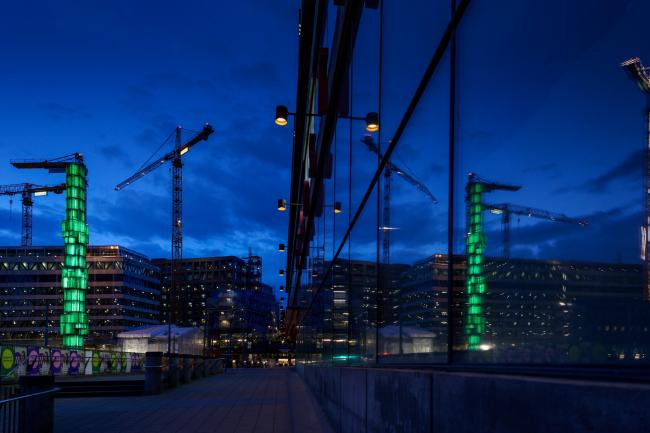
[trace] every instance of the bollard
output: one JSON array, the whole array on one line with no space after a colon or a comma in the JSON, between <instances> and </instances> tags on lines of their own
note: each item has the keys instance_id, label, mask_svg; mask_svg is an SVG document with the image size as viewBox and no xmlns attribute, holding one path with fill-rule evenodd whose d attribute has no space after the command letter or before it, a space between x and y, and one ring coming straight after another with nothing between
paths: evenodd
<instances>
[{"instance_id":1,"label":"bollard","mask_svg":"<svg viewBox=\"0 0 650 433\"><path fill-rule=\"evenodd\" d=\"M192 362L191 355L181 355L181 357L183 365L183 374L181 378L181 382L186 384L191 382L192 376Z\"/></svg>"},{"instance_id":2,"label":"bollard","mask_svg":"<svg viewBox=\"0 0 650 433\"><path fill-rule=\"evenodd\" d=\"M200 379L204 376L201 374L203 370L203 359L199 356L194 355L194 371L196 374L196 379Z\"/></svg>"},{"instance_id":3,"label":"bollard","mask_svg":"<svg viewBox=\"0 0 650 433\"><path fill-rule=\"evenodd\" d=\"M53 432L54 406L54 393L47 393L23 399L21 403L20 414L21 432L28 433L49 433ZM54 376L20 376L19 381L22 395L27 395L40 393L54 389Z\"/></svg>"},{"instance_id":4,"label":"bollard","mask_svg":"<svg viewBox=\"0 0 650 433\"><path fill-rule=\"evenodd\" d=\"M225 360L222 358L218 359L217 359L215 363L216 364L215 369L216 373L219 374L223 374L225 371Z\"/></svg>"},{"instance_id":5,"label":"bollard","mask_svg":"<svg viewBox=\"0 0 650 433\"><path fill-rule=\"evenodd\" d=\"M169 388L174 388L178 386L180 373L179 368L179 361L178 354L173 353L169 355L169 365L167 383Z\"/></svg>"},{"instance_id":6,"label":"bollard","mask_svg":"<svg viewBox=\"0 0 650 433\"><path fill-rule=\"evenodd\" d=\"M159 394L162 390L162 360L163 352L146 352L145 357L145 394L150 395Z\"/></svg>"},{"instance_id":7,"label":"bollard","mask_svg":"<svg viewBox=\"0 0 650 433\"><path fill-rule=\"evenodd\" d=\"M192 380L195 380L199 378L198 373L198 365L197 356L195 355L190 355L192 360L192 371L191 376Z\"/></svg>"}]
</instances>

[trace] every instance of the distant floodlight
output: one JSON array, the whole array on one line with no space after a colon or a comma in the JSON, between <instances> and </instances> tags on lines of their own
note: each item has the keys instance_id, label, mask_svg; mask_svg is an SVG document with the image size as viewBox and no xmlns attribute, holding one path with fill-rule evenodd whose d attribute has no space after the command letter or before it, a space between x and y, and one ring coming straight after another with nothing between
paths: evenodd
<instances>
[{"instance_id":1,"label":"distant floodlight","mask_svg":"<svg viewBox=\"0 0 650 433\"><path fill-rule=\"evenodd\" d=\"M287 121L289 113L287 107L283 105L278 105L277 107L276 105L275 119L275 123L280 126L284 126L287 125L288 121Z\"/></svg>"},{"instance_id":2,"label":"distant floodlight","mask_svg":"<svg viewBox=\"0 0 650 433\"><path fill-rule=\"evenodd\" d=\"M365 119L366 123L366 130L369 132L374 132L378 131L379 127L379 116L377 112L371 112L367 114Z\"/></svg>"},{"instance_id":3,"label":"distant floodlight","mask_svg":"<svg viewBox=\"0 0 650 433\"><path fill-rule=\"evenodd\" d=\"M34 192L34 196L45 196L49 193L48 192L43 190L41 191L36 191Z\"/></svg>"},{"instance_id":4,"label":"distant floodlight","mask_svg":"<svg viewBox=\"0 0 650 433\"><path fill-rule=\"evenodd\" d=\"M278 211L285 211L286 209L286 200L284 199L278 199L277 208Z\"/></svg>"},{"instance_id":5,"label":"distant floodlight","mask_svg":"<svg viewBox=\"0 0 650 433\"><path fill-rule=\"evenodd\" d=\"M285 244L281 243L280 243L278 247L278 251L281 252L285 252Z\"/></svg>"},{"instance_id":6,"label":"distant floodlight","mask_svg":"<svg viewBox=\"0 0 650 433\"><path fill-rule=\"evenodd\" d=\"M189 146L187 146L182 148L181 149L179 153L181 154L179 155L183 155L189 151Z\"/></svg>"},{"instance_id":7,"label":"distant floodlight","mask_svg":"<svg viewBox=\"0 0 650 433\"><path fill-rule=\"evenodd\" d=\"M342 205L340 201L336 201L334 205L334 213L336 213L337 214L342 212Z\"/></svg>"}]
</instances>

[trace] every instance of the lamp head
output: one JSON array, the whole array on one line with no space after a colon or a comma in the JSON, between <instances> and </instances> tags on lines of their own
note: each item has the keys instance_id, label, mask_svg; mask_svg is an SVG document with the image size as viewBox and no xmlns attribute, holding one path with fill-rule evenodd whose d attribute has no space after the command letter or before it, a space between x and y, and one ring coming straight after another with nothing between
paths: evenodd
<instances>
[{"instance_id":1,"label":"lamp head","mask_svg":"<svg viewBox=\"0 0 650 433\"><path fill-rule=\"evenodd\" d=\"M379 130L379 117L378 113L374 112L369 112L371 113L367 113L365 121L366 121L366 130L369 132L375 132Z\"/></svg>"},{"instance_id":2,"label":"lamp head","mask_svg":"<svg viewBox=\"0 0 650 433\"><path fill-rule=\"evenodd\" d=\"M288 115L289 115L287 106L282 105L278 105L277 107L276 105L275 118L275 123L280 126L286 126L288 122Z\"/></svg>"}]
</instances>

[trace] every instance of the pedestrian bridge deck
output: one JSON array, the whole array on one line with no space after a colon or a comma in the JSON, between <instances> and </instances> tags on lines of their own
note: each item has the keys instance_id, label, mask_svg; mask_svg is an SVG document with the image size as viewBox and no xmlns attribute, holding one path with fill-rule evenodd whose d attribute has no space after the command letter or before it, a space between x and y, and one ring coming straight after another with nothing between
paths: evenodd
<instances>
[{"instance_id":1,"label":"pedestrian bridge deck","mask_svg":"<svg viewBox=\"0 0 650 433\"><path fill-rule=\"evenodd\" d=\"M55 404L55 433L79 432L86 431L97 433L145 433L149 432L192 433L214 432L225 433L332 433L316 401L296 373L284 368L272 369L239 369L229 370L223 375L212 376L153 396L56 399Z\"/></svg>"}]
</instances>

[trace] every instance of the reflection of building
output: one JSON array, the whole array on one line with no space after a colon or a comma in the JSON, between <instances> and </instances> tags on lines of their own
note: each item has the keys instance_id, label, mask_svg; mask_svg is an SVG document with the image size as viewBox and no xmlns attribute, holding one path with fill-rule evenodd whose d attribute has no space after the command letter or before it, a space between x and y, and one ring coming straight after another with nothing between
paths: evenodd
<instances>
[{"instance_id":1,"label":"reflection of building","mask_svg":"<svg viewBox=\"0 0 650 433\"><path fill-rule=\"evenodd\" d=\"M301 344L310 344L312 351L323 352L324 356L336 359L346 359L348 353L367 353L374 352L373 343L374 332L372 330L377 324L381 326L398 323L396 299L396 283L399 277L409 266L403 265L381 265L379 271L375 262L356 260L339 260L334 263L329 280L314 299L313 310L320 312L309 316L306 325L318 330L319 341L301 342ZM321 282L320 277L325 274L331 262L324 261L314 266L312 291L316 291ZM378 296L377 286L384 295ZM383 280L383 284L376 283Z\"/></svg>"},{"instance_id":2,"label":"reflection of building","mask_svg":"<svg viewBox=\"0 0 650 433\"><path fill-rule=\"evenodd\" d=\"M516 348L524 345L549 344L559 345L563 342L569 345L599 338L594 331L610 322L609 327L630 325L625 316L616 313L614 305L627 304L623 311L629 311L631 306L649 311L642 299L643 274L639 265L549 261L516 259L498 259L486 258L485 269L487 288L483 307L486 323L484 342L485 348ZM435 255L417 263L402 275L400 286L400 315L402 325L424 329L433 332L434 346L446 351L447 315L448 260L446 255ZM465 310L465 258L457 255L454 279L454 320L452 324L458 349L464 345L463 329Z\"/></svg>"},{"instance_id":3,"label":"reflection of building","mask_svg":"<svg viewBox=\"0 0 650 433\"><path fill-rule=\"evenodd\" d=\"M261 258L257 256L250 256L246 259L231 256L217 257L184 259L177 265L174 274L174 287L171 297L168 296L171 283L171 261L167 259L157 259L153 262L160 266L162 278L162 304L161 321L167 323L168 305L171 305L171 322L180 326L197 326L203 328L208 342L207 349L225 351L224 347L236 352L242 350L247 343L253 350L252 344L265 341L270 330L275 330L278 306L271 287L262 283L262 265Z\"/></svg>"},{"instance_id":4,"label":"reflection of building","mask_svg":"<svg viewBox=\"0 0 650 433\"><path fill-rule=\"evenodd\" d=\"M87 264L89 271L89 280L86 301L90 330L86 344L111 343L119 332L140 326L158 323L160 304L158 269L143 255L119 246L89 246L87 250ZM23 340L44 343L44 334L47 327L50 337L50 345L55 344L59 333L59 319L62 309L62 294L60 282L61 268L63 260L63 247L1 247L0 252L0 337L4 340Z\"/></svg>"}]
</instances>

